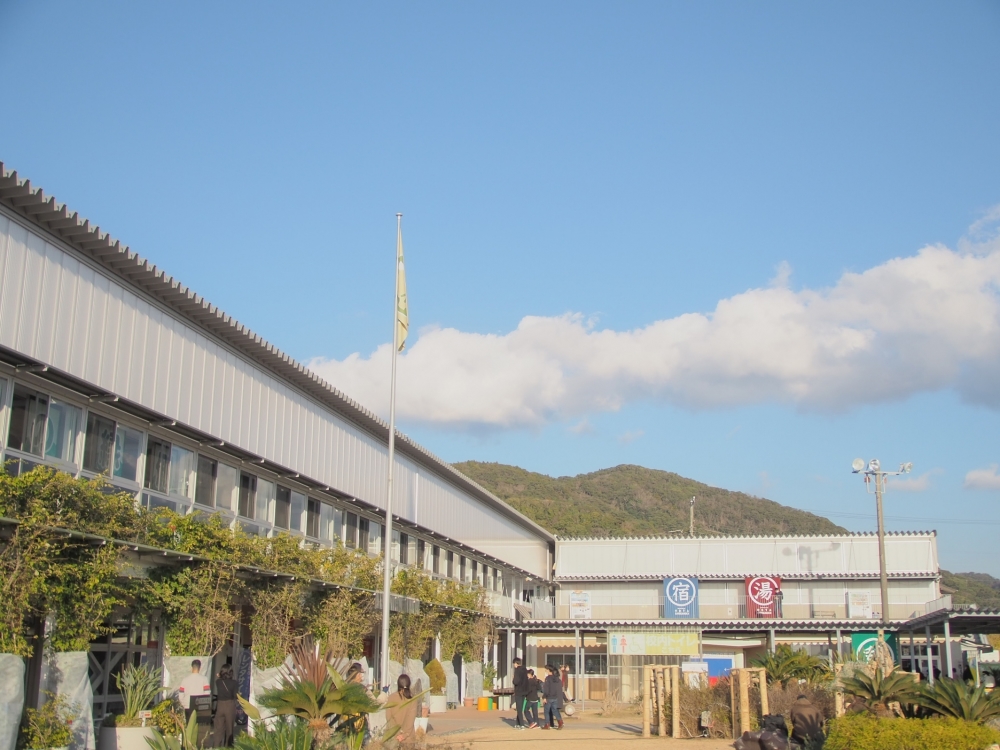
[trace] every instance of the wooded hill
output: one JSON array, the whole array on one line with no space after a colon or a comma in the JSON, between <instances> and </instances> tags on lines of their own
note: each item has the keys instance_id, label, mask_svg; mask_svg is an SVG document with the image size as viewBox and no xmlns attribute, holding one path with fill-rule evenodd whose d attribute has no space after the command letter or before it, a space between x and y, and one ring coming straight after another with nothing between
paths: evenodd
<instances>
[{"instance_id":1,"label":"wooded hill","mask_svg":"<svg viewBox=\"0 0 1000 750\"><path fill-rule=\"evenodd\" d=\"M964 573L953 573L941 569L942 579L942 593L951 593L955 604L975 604L981 609L1000 609L1000 580L988 574L968 572Z\"/></svg>"},{"instance_id":2,"label":"wooded hill","mask_svg":"<svg viewBox=\"0 0 1000 750\"><path fill-rule=\"evenodd\" d=\"M577 476L556 478L504 464L468 461L453 465L460 471L548 530L560 536L636 536L665 535L676 530L686 533L689 527L689 502L692 495L697 498L695 510L695 533L706 535L738 535L842 533L846 530L823 517L747 494L712 487L672 473L631 465L623 465Z\"/></svg>"}]
</instances>

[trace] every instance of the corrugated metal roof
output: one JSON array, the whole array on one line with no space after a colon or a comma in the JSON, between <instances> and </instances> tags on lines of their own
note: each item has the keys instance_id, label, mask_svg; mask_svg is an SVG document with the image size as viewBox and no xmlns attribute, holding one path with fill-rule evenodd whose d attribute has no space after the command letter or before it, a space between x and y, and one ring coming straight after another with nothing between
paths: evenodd
<instances>
[{"instance_id":1,"label":"corrugated metal roof","mask_svg":"<svg viewBox=\"0 0 1000 750\"><path fill-rule=\"evenodd\" d=\"M532 620L523 624L527 630L572 630L578 628L584 630L605 629L618 627L678 628L736 632L760 632L772 629L782 632L798 630L811 630L828 631L836 629L866 631L871 630L878 624L874 621L838 619L823 620L819 619L799 620L777 619L695 620L668 620L664 619L648 620L627 619L609 620L569 620L545 619L547 620ZM896 620L889 623L894 629L904 623L904 620Z\"/></svg>"},{"instance_id":2,"label":"corrugated metal roof","mask_svg":"<svg viewBox=\"0 0 1000 750\"><path fill-rule=\"evenodd\" d=\"M594 537L570 537L556 536L557 540L563 542L645 541L669 541L710 540L714 541L727 540L765 539L770 540L801 540L815 538L831 539L865 537L876 537L878 532L849 532L845 533L815 534L753 535L675 535L659 536L655 535L614 537L610 536ZM936 536L936 530L926 531L885 531L885 537Z\"/></svg>"},{"instance_id":3,"label":"corrugated metal roof","mask_svg":"<svg viewBox=\"0 0 1000 750\"><path fill-rule=\"evenodd\" d=\"M689 577L701 580L728 580L741 581L744 577L763 576L779 577L783 580L800 580L879 579L879 572L861 573L786 573L768 571L766 572L751 572L736 574L712 573L667 573L604 575L558 576L554 579L558 582L603 582L626 581L659 581L671 577ZM935 571L907 571L905 572L888 572L886 577L896 579L937 579L941 575Z\"/></svg>"},{"instance_id":4,"label":"corrugated metal roof","mask_svg":"<svg viewBox=\"0 0 1000 750\"><path fill-rule=\"evenodd\" d=\"M79 215L18 176L17 171L8 171L0 161L0 202L41 229L63 241L113 274L149 295L189 321L207 331L256 363L266 368L317 401L387 444L389 425L374 413L333 386L193 291ZM555 541L553 535L413 440L396 430L396 449L547 541Z\"/></svg>"}]
</instances>

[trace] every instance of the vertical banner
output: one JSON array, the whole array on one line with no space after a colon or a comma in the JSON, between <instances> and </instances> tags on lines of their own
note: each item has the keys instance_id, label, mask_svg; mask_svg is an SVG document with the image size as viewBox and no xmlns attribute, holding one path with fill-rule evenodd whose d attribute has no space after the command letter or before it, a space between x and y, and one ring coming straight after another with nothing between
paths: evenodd
<instances>
[{"instance_id":1,"label":"vertical banner","mask_svg":"<svg viewBox=\"0 0 1000 750\"><path fill-rule=\"evenodd\" d=\"M664 579L664 596L663 617L667 619L695 619L699 617L698 600L699 586L698 579L693 577L672 577Z\"/></svg>"},{"instance_id":2,"label":"vertical banner","mask_svg":"<svg viewBox=\"0 0 1000 750\"><path fill-rule=\"evenodd\" d=\"M591 597L589 592L581 591L571 591L569 597L570 619L592 619Z\"/></svg>"},{"instance_id":3,"label":"vertical banner","mask_svg":"<svg viewBox=\"0 0 1000 750\"><path fill-rule=\"evenodd\" d=\"M745 580L747 617L751 619L769 619L778 617L777 604L780 593L780 576L747 576Z\"/></svg>"}]
</instances>

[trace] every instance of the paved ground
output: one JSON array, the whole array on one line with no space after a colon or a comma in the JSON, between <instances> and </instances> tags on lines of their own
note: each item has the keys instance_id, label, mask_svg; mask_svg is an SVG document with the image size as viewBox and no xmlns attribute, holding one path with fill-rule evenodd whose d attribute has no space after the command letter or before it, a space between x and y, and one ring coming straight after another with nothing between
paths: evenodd
<instances>
[{"instance_id":1,"label":"paved ground","mask_svg":"<svg viewBox=\"0 0 1000 750\"><path fill-rule=\"evenodd\" d=\"M599 748L603 750L618 750L627 746L631 750L640 750L644 747L666 750L721 750L732 747L732 741L708 739L678 740L655 738L645 740L641 739L641 719L637 716L603 717L591 712L566 719L563 731L544 731L537 729L520 731L513 729L514 711L499 711L481 712L471 709L461 708L432 716L426 743L432 747L477 750L491 750L508 747L526 748L531 745L555 745L561 748Z\"/></svg>"}]
</instances>

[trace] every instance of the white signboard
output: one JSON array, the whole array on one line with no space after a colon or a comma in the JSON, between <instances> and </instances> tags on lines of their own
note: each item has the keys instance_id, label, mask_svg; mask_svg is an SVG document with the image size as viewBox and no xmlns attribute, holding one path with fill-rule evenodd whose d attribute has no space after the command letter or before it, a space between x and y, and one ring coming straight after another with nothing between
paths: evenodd
<instances>
[{"instance_id":1,"label":"white signboard","mask_svg":"<svg viewBox=\"0 0 1000 750\"><path fill-rule=\"evenodd\" d=\"M569 596L570 606L570 619L592 619L591 597L589 592L579 591L572 591Z\"/></svg>"},{"instance_id":2,"label":"white signboard","mask_svg":"<svg viewBox=\"0 0 1000 750\"><path fill-rule=\"evenodd\" d=\"M872 609L871 592L865 592L848 592L847 598L848 619L872 619Z\"/></svg>"}]
</instances>

